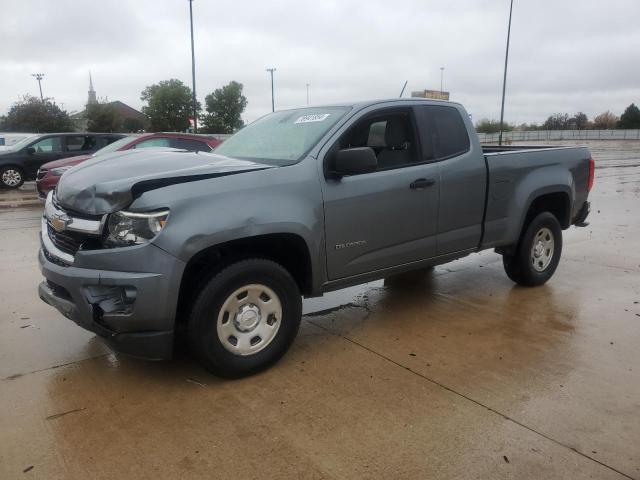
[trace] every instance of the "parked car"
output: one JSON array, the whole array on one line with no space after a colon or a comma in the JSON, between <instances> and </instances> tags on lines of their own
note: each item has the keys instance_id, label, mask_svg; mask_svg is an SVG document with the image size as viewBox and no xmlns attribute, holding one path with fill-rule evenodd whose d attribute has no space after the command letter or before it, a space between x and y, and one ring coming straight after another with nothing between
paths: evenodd
<instances>
[{"instance_id":1,"label":"parked car","mask_svg":"<svg viewBox=\"0 0 640 480\"><path fill-rule=\"evenodd\" d=\"M41 166L37 173L36 186L39 197L44 200L48 192L55 188L62 174L70 168L91 158L115 151L153 147L168 147L193 151L210 151L222 142L215 138L206 136L175 133L151 133L149 134L127 136L116 141L90 155L75 156L47 163Z\"/></svg>"},{"instance_id":2,"label":"parked car","mask_svg":"<svg viewBox=\"0 0 640 480\"><path fill-rule=\"evenodd\" d=\"M22 140L25 138L33 136L32 132L31 134L20 133L0 133L0 151L4 150L9 147Z\"/></svg>"},{"instance_id":3,"label":"parked car","mask_svg":"<svg viewBox=\"0 0 640 480\"><path fill-rule=\"evenodd\" d=\"M18 188L27 180L34 180L40 166L50 161L66 157L91 154L125 135L119 134L79 133L60 133L58 134L46 134L29 136L11 146L0 151L0 187L9 188Z\"/></svg>"},{"instance_id":4,"label":"parked car","mask_svg":"<svg viewBox=\"0 0 640 480\"><path fill-rule=\"evenodd\" d=\"M415 99L397 99L346 105L296 109L272 113L244 128L207 155L153 150L93 160L66 173L46 201L39 261L45 280L38 289L41 298L81 326L105 338L115 349L140 357L159 359L170 357L176 333L183 332L203 365L214 373L234 378L253 373L275 363L286 351L296 335L301 319L301 297L320 296L325 292L444 263L490 248L501 254L507 276L523 286L538 286L549 280L558 266L563 246L562 231L573 225L584 226L589 210L588 195L594 181L594 163L587 147L482 147L466 111L457 103Z\"/></svg>"}]
</instances>

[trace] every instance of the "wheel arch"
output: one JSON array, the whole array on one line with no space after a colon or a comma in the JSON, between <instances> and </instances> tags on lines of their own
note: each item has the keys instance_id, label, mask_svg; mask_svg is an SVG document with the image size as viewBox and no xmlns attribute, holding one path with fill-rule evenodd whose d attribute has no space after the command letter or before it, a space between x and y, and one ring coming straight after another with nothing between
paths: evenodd
<instances>
[{"instance_id":1,"label":"wheel arch","mask_svg":"<svg viewBox=\"0 0 640 480\"><path fill-rule=\"evenodd\" d=\"M221 269L230 264L248 258L263 258L271 260L281 265L292 275L303 295L313 294L313 269L310 250L303 237L294 233L268 233L248 237L240 238L207 247L194 254L188 261L182 275L177 305L176 320L177 325L182 324L188 312L190 303L202 285Z\"/></svg>"},{"instance_id":2,"label":"wheel arch","mask_svg":"<svg viewBox=\"0 0 640 480\"><path fill-rule=\"evenodd\" d=\"M21 164L21 162L9 160L1 165L0 166L0 173L7 168L11 168L11 167L17 170L21 173L22 177L22 183L24 183L27 179L27 173L24 165ZM0 182L2 182L1 178Z\"/></svg>"},{"instance_id":3,"label":"wheel arch","mask_svg":"<svg viewBox=\"0 0 640 480\"><path fill-rule=\"evenodd\" d=\"M545 192L539 192L530 198L524 215L521 221L520 230L521 232L536 215L546 211L552 213L557 219L563 229L569 228L571 221L571 198L570 193L568 188Z\"/></svg>"}]
</instances>

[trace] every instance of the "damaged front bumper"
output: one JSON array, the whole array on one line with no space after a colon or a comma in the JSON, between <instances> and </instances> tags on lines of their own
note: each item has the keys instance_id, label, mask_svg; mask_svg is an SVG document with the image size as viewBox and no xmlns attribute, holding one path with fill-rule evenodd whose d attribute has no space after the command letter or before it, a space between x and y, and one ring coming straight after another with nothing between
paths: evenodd
<instances>
[{"instance_id":1,"label":"damaged front bumper","mask_svg":"<svg viewBox=\"0 0 640 480\"><path fill-rule=\"evenodd\" d=\"M77 251L72 265L63 265L48 253L44 241L39 254L40 269L46 280L39 285L39 295L42 300L82 327L104 338L114 350L137 357L157 360L170 358L172 353L175 319L180 278L185 265L179 260L151 244L135 247L107 250ZM145 272L151 265L154 272Z\"/></svg>"}]
</instances>

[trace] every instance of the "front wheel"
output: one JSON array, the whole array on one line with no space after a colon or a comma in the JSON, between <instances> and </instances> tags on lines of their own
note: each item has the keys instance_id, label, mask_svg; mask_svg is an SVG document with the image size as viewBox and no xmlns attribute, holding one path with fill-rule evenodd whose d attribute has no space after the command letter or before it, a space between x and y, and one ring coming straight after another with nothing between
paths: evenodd
<instances>
[{"instance_id":1,"label":"front wheel","mask_svg":"<svg viewBox=\"0 0 640 480\"><path fill-rule=\"evenodd\" d=\"M0 167L0 186L4 188L8 188L12 189L19 188L24 182L24 173L20 168L10 165L11 166Z\"/></svg>"},{"instance_id":2,"label":"front wheel","mask_svg":"<svg viewBox=\"0 0 640 480\"><path fill-rule=\"evenodd\" d=\"M296 282L286 269L273 261L262 259L248 259L232 264L219 272L202 288L192 309L188 325L190 345L204 366L215 375L231 378L238 378L255 373L272 365L286 352L296 336L301 319L302 303L300 292Z\"/></svg>"},{"instance_id":3,"label":"front wheel","mask_svg":"<svg viewBox=\"0 0 640 480\"><path fill-rule=\"evenodd\" d=\"M528 286L535 286L542 285L551 278L557 267L562 253L562 229L556 217L547 211L537 215L529 224L517 247L514 256L503 256L503 263L505 271L510 279L521 285Z\"/></svg>"}]
</instances>

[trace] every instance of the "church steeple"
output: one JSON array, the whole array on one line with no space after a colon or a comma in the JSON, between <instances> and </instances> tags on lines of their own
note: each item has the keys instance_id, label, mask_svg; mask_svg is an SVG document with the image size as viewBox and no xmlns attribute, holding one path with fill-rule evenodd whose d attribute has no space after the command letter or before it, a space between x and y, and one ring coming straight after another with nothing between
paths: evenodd
<instances>
[{"instance_id":1,"label":"church steeple","mask_svg":"<svg viewBox=\"0 0 640 480\"><path fill-rule=\"evenodd\" d=\"M97 100L96 93L93 86L92 81L91 73L89 70L89 84L88 99L87 104L92 104L97 103Z\"/></svg>"}]
</instances>

